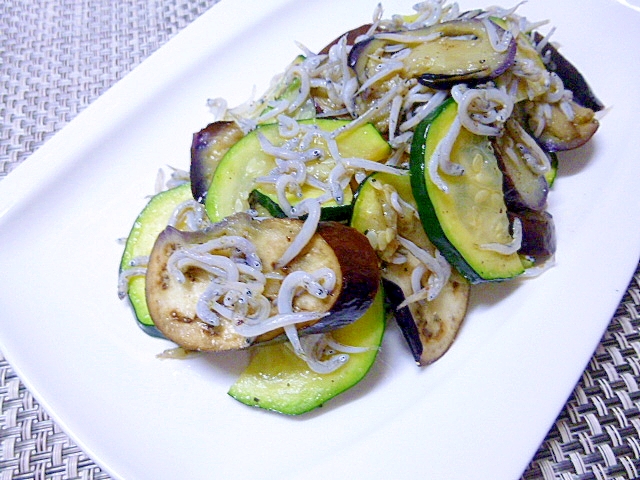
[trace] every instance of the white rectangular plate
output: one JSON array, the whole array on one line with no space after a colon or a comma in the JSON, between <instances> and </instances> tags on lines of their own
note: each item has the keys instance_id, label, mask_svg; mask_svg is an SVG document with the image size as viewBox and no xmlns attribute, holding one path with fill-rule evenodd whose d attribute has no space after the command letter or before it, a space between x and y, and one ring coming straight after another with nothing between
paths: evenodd
<instances>
[{"instance_id":1,"label":"white rectangular plate","mask_svg":"<svg viewBox=\"0 0 640 480\"><path fill-rule=\"evenodd\" d=\"M518 11L532 19L551 19L564 54L581 69L600 98L610 107L595 138L586 148L561 157L560 176L550 196L549 209L556 221L558 241L557 266L536 280L474 288L469 314L455 345L441 361L427 368L416 368L394 325L390 326L377 364L363 383L310 415L291 418L243 406L225 394L245 360L233 354L178 361L158 360L155 355L171 345L140 332L126 303L117 300L116 285L122 246L116 241L127 233L154 186L156 171L165 165L188 168L191 135L212 120L204 104L210 97L226 97L232 105L247 99L255 85L260 93L297 53L296 40L317 51L345 30L369 21L377 0L327 0L297 1L225 0L210 10L87 109L0 184L0 265L2 269L0 348L48 412L85 451L115 477L124 479L277 478L516 478L527 465L573 389L608 324L636 266L640 249L640 137L637 133L639 61L640 17L636 10L607 0L535 0ZM411 13L411 1L394 0L383 3L386 13ZM461 9L486 6L475 0L461 1Z\"/></svg>"}]
</instances>

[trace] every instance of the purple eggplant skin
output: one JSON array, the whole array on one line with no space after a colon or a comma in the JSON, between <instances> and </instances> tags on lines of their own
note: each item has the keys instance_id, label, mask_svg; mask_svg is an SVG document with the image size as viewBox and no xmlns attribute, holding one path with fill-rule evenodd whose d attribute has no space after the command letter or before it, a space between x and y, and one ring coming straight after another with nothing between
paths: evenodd
<instances>
[{"instance_id":1,"label":"purple eggplant skin","mask_svg":"<svg viewBox=\"0 0 640 480\"><path fill-rule=\"evenodd\" d=\"M544 120L545 124L541 134L537 138L538 143L547 152L565 151L577 148L585 144L595 133L599 127L599 122L595 116L595 112L589 108L580 105L574 101L569 102L575 116L572 120L568 118L559 105L555 104L550 104L550 117ZM527 101L523 103L529 131L536 131L539 116L536 112L537 106L536 102Z\"/></svg>"},{"instance_id":2,"label":"purple eggplant skin","mask_svg":"<svg viewBox=\"0 0 640 480\"><path fill-rule=\"evenodd\" d=\"M193 135L191 150L190 179L193 198L203 204L213 176L218 164L227 151L245 135L236 123L229 121L218 121L212 123Z\"/></svg>"},{"instance_id":3,"label":"purple eggplant skin","mask_svg":"<svg viewBox=\"0 0 640 480\"><path fill-rule=\"evenodd\" d=\"M397 308L405 299L402 289L395 283L389 280L383 279L382 283L386 301L388 302L389 310L393 312L395 317L396 322L407 344L415 362L420 365L423 350L423 346L416 323L409 307L405 306L401 308Z\"/></svg>"},{"instance_id":4,"label":"purple eggplant skin","mask_svg":"<svg viewBox=\"0 0 640 480\"><path fill-rule=\"evenodd\" d=\"M546 205L550 187L545 174L534 172L527 164L524 154L535 157L544 156L538 163L546 162L553 163L548 153L544 151L537 145L535 140L521 127L515 119L508 119L503 134L492 139L492 146L500 169L503 175L503 190L508 210L516 210L529 209L538 211L543 210Z\"/></svg>"},{"instance_id":5,"label":"purple eggplant skin","mask_svg":"<svg viewBox=\"0 0 640 480\"><path fill-rule=\"evenodd\" d=\"M367 34L373 25L369 23L370 24L364 24L348 31L325 46L318 54L323 55L328 54L331 47L339 42L342 38L346 36L346 45L352 45L356 44L359 38Z\"/></svg>"},{"instance_id":6,"label":"purple eggplant skin","mask_svg":"<svg viewBox=\"0 0 640 480\"><path fill-rule=\"evenodd\" d=\"M518 174L506 163L502 155L496 155L500 169L503 173L503 191L507 208L517 210L525 208L530 208L534 210L539 211L545 207L549 190L549 185L543 175L531 175L527 182L527 186L523 186L518 178Z\"/></svg>"},{"instance_id":7,"label":"purple eggplant skin","mask_svg":"<svg viewBox=\"0 0 640 480\"><path fill-rule=\"evenodd\" d=\"M561 78L566 89L571 90L573 94L573 98L576 103L595 112L601 111L605 108L604 104L598 99L582 74L570 61L565 58L551 42L548 42L541 51L542 57L548 59L547 67L550 71L554 72ZM536 44L540 43L544 37L539 33L535 31L534 40Z\"/></svg>"},{"instance_id":8,"label":"purple eggplant skin","mask_svg":"<svg viewBox=\"0 0 640 480\"><path fill-rule=\"evenodd\" d=\"M515 58L517 46L513 37L504 52L496 52L491 45L484 24L478 20L453 20L414 30L398 32L383 32L414 36L430 36L438 33L441 38L428 42L418 43L413 48L413 53L403 60L405 69L402 75L408 78L415 78L424 85L436 89L449 89L453 84L464 83L471 85L488 81L502 74L512 65ZM361 84L367 80L373 67L369 66L370 59L385 46L393 41L374 34L356 43L350 51L348 64L353 69ZM469 59L469 50L465 45L465 41L459 39L463 35L474 39L467 42L476 42L473 52L483 52L474 58ZM495 25L496 31L500 37L506 32L500 27ZM458 37L453 41L447 41L451 37ZM458 50L461 55L455 55Z\"/></svg>"},{"instance_id":9,"label":"purple eggplant skin","mask_svg":"<svg viewBox=\"0 0 640 480\"><path fill-rule=\"evenodd\" d=\"M496 52L491 45L486 28L482 22L477 20L454 20L426 28L422 34L427 35L436 31L442 34L441 39L429 43L437 44L442 43L442 54L440 59L444 62L438 66L437 62L433 64L433 71L426 71L418 76L418 81L427 87L446 90L459 83L465 83L470 86L496 78L507 70L513 64L517 49L517 42L513 36L504 52ZM452 64L448 62L456 60L456 45L460 45L462 60L469 55L469 50L463 47L466 41L456 40L452 43L447 43L447 37L457 37L465 35L476 36L476 40L468 40L478 43L474 50L479 52L485 50L483 56L469 61L463 61ZM497 33L500 38L506 33L504 29L494 24Z\"/></svg>"},{"instance_id":10,"label":"purple eggplant skin","mask_svg":"<svg viewBox=\"0 0 640 480\"><path fill-rule=\"evenodd\" d=\"M361 85L366 82L369 76L368 71L368 65L370 57L374 54L374 52L385 45L385 41L374 38L376 36L370 36L353 45L353 46L348 55L348 65L355 73L358 80Z\"/></svg>"},{"instance_id":11,"label":"purple eggplant skin","mask_svg":"<svg viewBox=\"0 0 640 480\"><path fill-rule=\"evenodd\" d=\"M349 52L348 57L348 66L352 68L357 73L356 67L359 61L363 62L367 52L371 50L370 46L374 39L374 36L369 36L364 39L354 44Z\"/></svg>"},{"instance_id":12,"label":"purple eggplant skin","mask_svg":"<svg viewBox=\"0 0 640 480\"><path fill-rule=\"evenodd\" d=\"M532 257L538 262L543 261L551 257L556 252L556 235L553 217L546 211L522 210L515 212L509 212L509 216L512 222L516 218L520 219L522 226L522 242L519 254Z\"/></svg>"}]
</instances>

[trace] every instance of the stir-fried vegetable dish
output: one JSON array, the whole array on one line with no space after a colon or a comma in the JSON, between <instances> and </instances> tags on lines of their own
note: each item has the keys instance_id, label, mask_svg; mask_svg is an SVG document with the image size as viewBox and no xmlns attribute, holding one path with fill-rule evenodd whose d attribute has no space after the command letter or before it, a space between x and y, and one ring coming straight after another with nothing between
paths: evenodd
<instances>
[{"instance_id":1,"label":"stir-fried vegetable dish","mask_svg":"<svg viewBox=\"0 0 640 480\"><path fill-rule=\"evenodd\" d=\"M151 198L129 233L120 267L119 295L130 300L139 324L146 332L175 342L178 352L250 350L250 364L228 393L243 403L295 415L311 410L359 382L374 364L388 322L396 322L406 340L408 357L422 367L442 358L454 340L465 318L470 289L476 284L538 276L555 263L556 237L547 199L554 186L562 151L581 147L598 129L597 113L604 108L576 68L552 44L553 29L541 34L545 22L533 23L517 13L517 7L462 10L456 3L428 0L415 5L413 14L386 17L380 5L374 12L372 22L345 33L316 53L305 46L263 95L231 108L222 98L208 100L214 119L192 137L189 172L174 171L172 182Z\"/></svg>"}]
</instances>

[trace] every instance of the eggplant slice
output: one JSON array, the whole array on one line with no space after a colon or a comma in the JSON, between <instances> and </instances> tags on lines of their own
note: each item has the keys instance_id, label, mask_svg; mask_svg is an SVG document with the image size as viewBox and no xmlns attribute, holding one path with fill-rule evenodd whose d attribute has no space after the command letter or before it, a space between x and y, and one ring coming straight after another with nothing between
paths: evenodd
<instances>
[{"instance_id":1,"label":"eggplant slice","mask_svg":"<svg viewBox=\"0 0 640 480\"><path fill-rule=\"evenodd\" d=\"M381 281L377 256L364 236L355 230L334 222L321 223L317 232L299 255L283 268L275 268L275 264L302 228L302 222L298 220L273 218L258 220L240 212L216 224L210 230L194 232L182 232L169 227L160 234L151 253L146 279L146 296L150 314L156 326L166 337L187 350L203 350L216 351L242 349L252 345L285 337L281 327L253 336L239 334L236 325L245 323L247 317L235 317L231 319L217 314L218 325L203 321L197 313L198 301L212 283L212 274L199 264L189 262L181 267L171 259L173 252L194 252L193 248L215 240L237 238L248 240L255 249L251 255L238 262L255 263L256 255L261 265L261 273L267 276L262 295L268 300L269 316L279 313L276 306L282 280L274 279L273 274L281 277L300 271L311 273L329 267L336 275L335 285L328 295L320 298L304 290L295 295L292 302L293 312L319 312L321 318L309 320L295 325L300 335L329 331L353 322L363 314L372 303ZM240 249L232 244L221 248L220 244L207 253L225 257L237 259ZM173 265L178 265L184 275L183 279L177 278Z\"/></svg>"},{"instance_id":2,"label":"eggplant slice","mask_svg":"<svg viewBox=\"0 0 640 480\"><path fill-rule=\"evenodd\" d=\"M543 151L532 137L522 128L517 120L510 118L506 122L503 134L492 139L492 145L500 168L503 174L503 188L507 207L511 210L523 209L542 210L546 206L549 187L547 176L552 167L552 160L547 152Z\"/></svg>"},{"instance_id":3,"label":"eggplant slice","mask_svg":"<svg viewBox=\"0 0 640 480\"><path fill-rule=\"evenodd\" d=\"M389 45L406 44L411 52L402 59L403 67L402 76L406 78L417 78L420 83L435 89L448 89L453 85L459 83L473 84L490 80L505 72L512 65L516 52L516 42L512 35L494 23L477 20L454 20L411 31L378 33L354 45L349 55L349 64L355 72L361 84L380 71L388 54L384 50ZM491 40L494 35L505 43L498 48L494 47ZM494 30L490 35L489 28Z\"/></svg>"},{"instance_id":4,"label":"eggplant slice","mask_svg":"<svg viewBox=\"0 0 640 480\"><path fill-rule=\"evenodd\" d=\"M559 104L541 104L535 101L524 102L524 110L527 116L527 121L530 132L542 131L536 138L544 150L549 152L566 151L582 146L593 136L599 127L599 123L593 110L582 106L573 100L567 102L573 113L570 119ZM544 122L540 129L540 122Z\"/></svg>"},{"instance_id":5,"label":"eggplant slice","mask_svg":"<svg viewBox=\"0 0 640 480\"><path fill-rule=\"evenodd\" d=\"M554 221L550 213L543 211L537 211L527 209L514 212L509 212L509 216L512 222L516 217L520 220L522 227L522 243L518 254L531 257L535 260L536 264L542 263L553 256L556 250L556 237Z\"/></svg>"},{"instance_id":6,"label":"eggplant slice","mask_svg":"<svg viewBox=\"0 0 640 480\"><path fill-rule=\"evenodd\" d=\"M331 47L337 44L344 38L346 45L354 45L360 37L365 36L371 28L373 24L364 24L348 31L344 34L336 38L320 50L319 55L325 55L329 54Z\"/></svg>"},{"instance_id":7,"label":"eggplant slice","mask_svg":"<svg viewBox=\"0 0 640 480\"><path fill-rule=\"evenodd\" d=\"M191 150L190 178L193 197L199 202L203 203L218 164L227 151L244 136L243 130L234 122L228 121L218 121L212 123L193 135Z\"/></svg>"},{"instance_id":8,"label":"eggplant slice","mask_svg":"<svg viewBox=\"0 0 640 480\"><path fill-rule=\"evenodd\" d=\"M421 263L414 254L399 247L400 237L411 242L425 253L433 257L437 256L435 248L428 238L417 215L409 178L405 175L394 175L386 173L376 173L369 176L360 187L354 206L351 225L366 234L381 260L383 285L387 302L390 306L416 363L421 366L433 363L447 351L455 339L466 313L470 287L468 282L454 269L435 299L415 299L412 278L415 268ZM429 282L433 273L426 272L421 280L422 285ZM399 204L404 205L402 214L397 209ZM398 194L396 201L390 199ZM398 263L399 256L404 259Z\"/></svg>"},{"instance_id":9,"label":"eggplant slice","mask_svg":"<svg viewBox=\"0 0 640 480\"><path fill-rule=\"evenodd\" d=\"M566 59L552 43L548 41L541 51L542 57L547 59L547 68L551 71L556 73L562 80L565 88L572 91L574 101L579 105L590 109L596 112L603 110L606 106L598 99L582 74L570 61ZM537 44L543 40L543 36L539 33L535 31L534 40Z\"/></svg>"},{"instance_id":10,"label":"eggplant slice","mask_svg":"<svg viewBox=\"0 0 640 480\"><path fill-rule=\"evenodd\" d=\"M466 313L469 295L469 283L454 270L449 280L435 299L428 302L413 302L405 306L400 306L411 293L411 285L410 276L400 268L386 268L383 274L385 293L392 308L398 324L417 364L423 366L433 363L444 355L453 343L456 337Z\"/></svg>"}]
</instances>

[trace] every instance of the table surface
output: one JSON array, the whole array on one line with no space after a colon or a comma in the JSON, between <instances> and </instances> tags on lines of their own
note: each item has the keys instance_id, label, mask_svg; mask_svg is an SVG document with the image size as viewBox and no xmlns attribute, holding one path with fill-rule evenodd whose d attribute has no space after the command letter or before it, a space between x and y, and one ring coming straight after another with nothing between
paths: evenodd
<instances>
[{"instance_id":1,"label":"table surface","mask_svg":"<svg viewBox=\"0 0 640 480\"><path fill-rule=\"evenodd\" d=\"M104 0L11 0L0 3L0 116L3 124L0 133L0 181L94 100L182 29L215 4L219 0L127 0L120 2ZM640 264L588 366L542 445L523 474L521 479L607 479L638 478L640 470L640 276ZM108 475L68 437L40 406L0 352L0 480L19 479L110 479Z\"/></svg>"}]
</instances>

